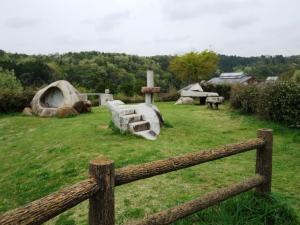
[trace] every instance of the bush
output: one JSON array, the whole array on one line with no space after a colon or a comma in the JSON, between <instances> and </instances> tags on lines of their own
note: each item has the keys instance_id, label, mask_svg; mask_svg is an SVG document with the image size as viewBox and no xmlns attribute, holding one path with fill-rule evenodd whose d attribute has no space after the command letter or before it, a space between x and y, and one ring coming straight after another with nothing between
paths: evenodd
<instances>
[{"instance_id":1,"label":"bush","mask_svg":"<svg viewBox=\"0 0 300 225\"><path fill-rule=\"evenodd\" d=\"M231 85L223 84L218 84L218 85L206 83L205 84L201 84L201 86L205 92L215 92L219 94L219 95L223 97L227 100L230 98L231 89Z\"/></svg>"},{"instance_id":2,"label":"bush","mask_svg":"<svg viewBox=\"0 0 300 225\"><path fill-rule=\"evenodd\" d=\"M0 67L0 89L5 92L9 90L13 90L17 93L22 91L23 89L23 88L20 81L17 79L14 73L14 71L11 71L5 70Z\"/></svg>"},{"instance_id":3,"label":"bush","mask_svg":"<svg viewBox=\"0 0 300 225\"><path fill-rule=\"evenodd\" d=\"M254 113L261 117L265 119L272 120L278 122L282 122L292 126L300 126L300 85L292 82L277 82L273 83L267 83L258 85L238 86L233 87L231 93L230 103L233 108L238 109L243 113Z\"/></svg>"},{"instance_id":4,"label":"bush","mask_svg":"<svg viewBox=\"0 0 300 225\"><path fill-rule=\"evenodd\" d=\"M127 96L123 94L116 94L115 96L114 94L114 99L123 101L125 103L141 103L145 101L145 97L141 95L136 95L129 97L131 96Z\"/></svg>"},{"instance_id":5,"label":"bush","mask_svg":"<svg viewBox=\"0 0 300 225\"><path fill-rule=\"evenodd\" d=\"M180 95L175 88L174 89L170 89L169 92L165 93L159 93L154 95L154 101L160 102L177 101L180 96ZM145 95L138 95L128 96L119 93L119 94L114 95L114 99L120 100L124 102L125 103L140 103L145 102Z\"/></svg>"},{"instance_id":6,"label":"bush","mask_svg":"<svg viewBox=\"0 0 300 225\"><path fill-rule=\"evenodd\" d=\"M34 96L35 92L33 89L29 88L22 91L8 90L10 89L4 90L0 90L0 113L18 112L22 111L25 107L29 107L31 101Z\"/></svg>"},{"instance_id":7,"label":"bush","mask_svg":"<svg viewBox=\"0 0 300 225\"><path fill-rule=\"evenodd\" d=\"M257 106L258 90L257 86L252 85L246 86L236 85L232 87L232 89L230 99L231 106L238 109L243 113L256 113Z\"/></svg>"},{"instance_id":8,"label":"bush","mask_svg":"<svg viewBox=\"0 0 300 225\"><path fill-rule=\"evenodd\" d=\"M23 108L30 105L30 102L34 95L34 90L32 89L28 89L24 90L21 84L21 83L16 77L13 71L4 70L0 67L0 113L4 113L21 111Z\"/></svg>"},{"instance_id":9,"label":"bush","mask_svg":"<svg viewBox=\"0 0 300 225\"><path fill-rule=\"evenodd\" d=\"M180 98L180 94L178 92L175 88L170 88L170 90L166 93L159 93L155 96L155 100L161 102L176 101Z\"/></svg>"},{"instance_id":10,"label":"bush","mask_svg":"<svg viewBox=\"0 0 300 225\"><path fill-rule=\"evenodd\" d=\"M267 84L261 87L259 91L259 96L257 108L257 112L261 117L275 121L284 122L290 125L296 126L300 126L300 85L292 82L277 82L272 84Z\"/></svg>"}]
</instances>

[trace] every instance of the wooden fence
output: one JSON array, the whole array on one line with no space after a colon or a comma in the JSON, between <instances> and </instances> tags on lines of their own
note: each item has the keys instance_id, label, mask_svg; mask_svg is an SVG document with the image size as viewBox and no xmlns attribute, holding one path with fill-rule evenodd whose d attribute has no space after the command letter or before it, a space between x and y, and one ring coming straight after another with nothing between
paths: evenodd
<instances>
[{"instance_id":1,"label":"wooden fence","mask_svg":"<svg viewBox=\"0 0 300 225\"><path fill-rule=\"evenodd\" d=\"M249 190L256 187L256 193L267 196L271 190L272 164L272 145L273 141L272 130L264 129L260 129L257 133L257 138L238 143L223 146L213 149L191 153L185 155L162 160L155 161L139 165L129 166L114 170L114 161L103 158L99 158L90 162L89 170L90 178L74 185L61 190L50 195L30 203L23 207L8 212L0 216L0 225L15 224L40 224L47 221L87 199L89 199L89 211L88 216L90 225L113 225L115 222L115 207L114 190L115 186L123 185L138 180L147 178L211 161L251 150L256 149L256 174L248 179L195 199L191 201L152 215L133 224L137 225L164 224L169 224L189 215L225 200L238 194Z\"/></svg>"}]
</instances>

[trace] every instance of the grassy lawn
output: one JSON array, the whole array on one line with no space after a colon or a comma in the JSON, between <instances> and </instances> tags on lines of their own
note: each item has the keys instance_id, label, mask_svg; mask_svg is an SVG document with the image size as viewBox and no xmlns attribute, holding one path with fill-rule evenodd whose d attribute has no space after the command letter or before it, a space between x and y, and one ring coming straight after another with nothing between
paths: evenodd
<instances>
[{"instance_id":1,"label":"grassy lawn","mask_svg":"<svg viewBox=\"0 0 300 225\"><path fill-rule=\"evenodd\" d=\"M121 135L114 133L108 127L110 115L106 108L94 108L92 113L64 119L51 118L26 117L19 115L0 115L0 213L22 205L86 178L87 174L88 161L100 155L104 155L114 160L117 168L132 164L136 164L178 155L256 137L257 128L272 128L274 132L273 179L273 192L291 206L299 217L300 205L300 130L290 129L278 124L263 121L251 116L243 116L229 110L227 106L221 106L219 111L211 110L203 106L176 106L171 103L157 103L166 121L173 125L173 128L164 128L156 141L149 141L129 135ZM122 224L129 220L143 217L148 214L162 210L240 180L254 174L255 158L255 151L246 153L156 177L136 182L116 188L116 201L117 223ZM87 224L87 201L48 222L48 224ZM195 216L182 221L177 224L198 224L197 220L202 221L201 216L205 216L206 212L214 215L210 208ZM222 218L229 217L225 212ZM217 224L200 222L202 224Z\"/></svg>"}]
</instances>

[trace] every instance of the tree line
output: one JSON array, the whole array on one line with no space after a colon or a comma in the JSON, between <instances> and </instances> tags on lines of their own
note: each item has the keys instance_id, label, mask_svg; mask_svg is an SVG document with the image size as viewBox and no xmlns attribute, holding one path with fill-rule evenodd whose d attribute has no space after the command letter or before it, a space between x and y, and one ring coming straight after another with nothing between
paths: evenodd
<instances>
[{"instance_id":1,"label":"tree line","mask_svg":"<svg viewBox=\"0 0 300 225\"><path fill-rule=\"evenodd\" d=\"M103 92L106 87L110 89L112 93L122 93L128 96L140 93L141 86L144 86L146 82L146 69L152 69L156 75L154 83L166 92L172 88L178 89L189 82L205 80L222 72L243 71L260 79L264 79L268 76L279 76L283 79L288 79L293 76L294 72L300 69L300 56L295 56L285 57L280 55L276 56L244 57L234 56L218 55L209 51L205 51L200 53L194 52L188 53L182 56L165 55L148 57L133 55L129 55L122 53L106 53L94 51L74 53L39 55L28 55L24 54L10 53L0 50L0 66L2 74L6 71L13 74L23 87L40 87L57 80L64 79L70 82L81 91L90 92Z\"/></svg>"}]
</instances>

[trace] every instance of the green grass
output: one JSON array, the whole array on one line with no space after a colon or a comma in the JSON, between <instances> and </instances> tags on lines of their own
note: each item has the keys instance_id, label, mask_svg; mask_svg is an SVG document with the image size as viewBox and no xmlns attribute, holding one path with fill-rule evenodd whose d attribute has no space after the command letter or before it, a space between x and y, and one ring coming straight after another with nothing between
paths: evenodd
<instances>
[{"instance_id":1,"label":"green grass","mask_svg":"<svg viewBox=\"0 0 300 225\"><path fill-rule=\"evenodd\" d=\"M149 141L129 135L122 135L112 130L108 127L111 120L108 110L104 108L94 108L92 113L64 119L52 118L25 117L19 114L0 116L0 213L20 206L84 179L88 176L87 171L88 161L100 155L104 155L114 160L117 168L132 164L136 164L178 155L256 137L256 131L260 128L272 128L274 133L273 178L272 190L280 200L286 202L300 217L300 130L291 129L278 124L260 120L251 116L244 116L229 110L227 106L221 106L219 111L208 109L204 106L176 106L171 103L157 103L168 124L163 130L156 141ZM238 181L254 174L255 152L251 151L231 157L163 175L136 182L116 188L116 201L117 223L121 224L173 206ZM224 202L219 206L198 213L177 224L262 224L255 220L264 221L263 213L274 208L274 203L259 208L257 204L252 204L248 193ZM87 201L48 222L48 224L87 224ZM284 206L280 207L288 217L290 211ZM238 223L242 218L249 218L249 222ZM243 205L248 206L248 211L243 209ZM276 218L281 214L275 213Z\"/></svg>"}]
</instances>

